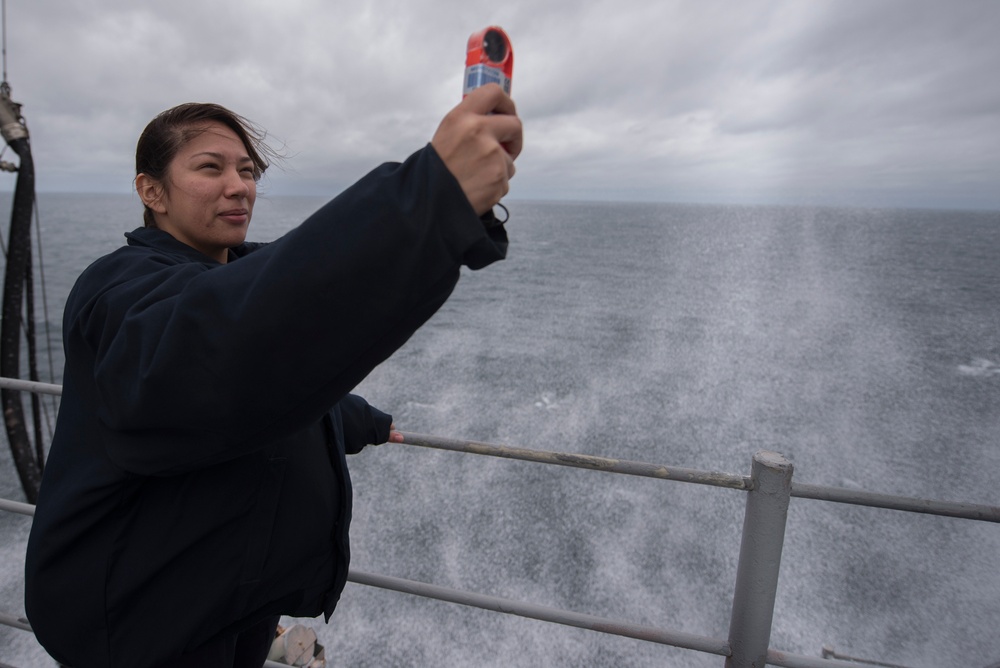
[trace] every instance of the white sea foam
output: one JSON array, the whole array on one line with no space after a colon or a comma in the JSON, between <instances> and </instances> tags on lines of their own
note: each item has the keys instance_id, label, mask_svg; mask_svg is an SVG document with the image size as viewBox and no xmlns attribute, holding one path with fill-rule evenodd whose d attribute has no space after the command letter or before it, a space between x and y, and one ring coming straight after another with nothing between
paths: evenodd
<instances>
[{"instance_id":1,"label":"white sea foam","mask_svg":"<svg viewBox=\"0 0 1000 668\"><path fill-rule=\"evenodd\" d=\"M546 410L555 410L559 408L559 403L554 399L553 394L544 391L539 398L534 404L534 407Z\"/></svg>"},{"instance_id":2,"label":"white sea foam","mask_svg":"<svg viewBox=\"0 0 1000 668\"><path fill-rule=\"evenodd\" d=\"M1000 375L1000 364L984 358L974 358L969 364L959 365L958 370L963 375L978 377L985 377L989 376Z\"/></svg>"}]
</instances>

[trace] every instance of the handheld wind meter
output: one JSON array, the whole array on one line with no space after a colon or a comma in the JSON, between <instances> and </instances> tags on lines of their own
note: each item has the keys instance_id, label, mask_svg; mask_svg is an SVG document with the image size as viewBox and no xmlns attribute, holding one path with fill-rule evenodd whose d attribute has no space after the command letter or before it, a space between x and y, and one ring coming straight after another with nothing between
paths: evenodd
<instances>
[{"instance_id":1,"label":"handheld wind meter","mask_svg":"<svg viewBox=\"0 0 1000 668\"><path fill-rule=\"evenodd\" d=\"M490 26L471 35L468 41L463 97L476 88L489 83L498 83L506 93L510 95L514 56L509 37L500 27Z\"/></svg>"}]
</instances>

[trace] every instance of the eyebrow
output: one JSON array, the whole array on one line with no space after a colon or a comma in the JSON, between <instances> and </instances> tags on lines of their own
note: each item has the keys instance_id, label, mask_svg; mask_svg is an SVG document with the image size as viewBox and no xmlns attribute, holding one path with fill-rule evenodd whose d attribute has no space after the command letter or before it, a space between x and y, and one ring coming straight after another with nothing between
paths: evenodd
<instances>
[{"instance_id":1,"label":"eyebrow","mask_svg":"<svg viewBox=\"0 0 1000 668\"><path fill-rule=\"evenodd\" d=\"M201 157L211 157L221 161L225 161L225 156L219 153L207 151L190 156L190 159L195 159ZM241 163L246 162L252 163L254 161L248 156L244 156L236 160Z\"/></svg>"}]
</instances>

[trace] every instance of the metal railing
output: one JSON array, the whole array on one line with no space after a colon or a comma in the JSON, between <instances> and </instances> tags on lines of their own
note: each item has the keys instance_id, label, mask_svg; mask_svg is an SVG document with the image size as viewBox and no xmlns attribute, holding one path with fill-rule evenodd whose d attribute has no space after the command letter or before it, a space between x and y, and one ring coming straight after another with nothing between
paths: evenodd
<instances>
[{"instance_id":1,"label":"metal railing","mask_svg":"<svg viewBox=\"0 0 1000 668\"><path fill-rule=\"evenodd\" d=\"M793 497L1000 523L1000 507L887 495L851 489L792 483L793 465L780 454L764 451L754 454L750 476L743 476L584 455L540 451L404 432L404 443L409 445L606 472L727 488L747 492L747 498L728 638L715 638L646 626L574 612L351 569L347 580L356 583L518 616L652 642L725 657L725 668L755 668L767 665L788 668L858 668L858 659L838 656L824 647L824 659L769 649L772 621L788 508ZM0 387L51 394L61 394L61 386L0 378ZM33 505L0 499L0 510L33 516ZM0 624L31 631L26 619L0 612ZM265 668L280 668L281 664L267 662Z\"/></svg>"}]
</instances>

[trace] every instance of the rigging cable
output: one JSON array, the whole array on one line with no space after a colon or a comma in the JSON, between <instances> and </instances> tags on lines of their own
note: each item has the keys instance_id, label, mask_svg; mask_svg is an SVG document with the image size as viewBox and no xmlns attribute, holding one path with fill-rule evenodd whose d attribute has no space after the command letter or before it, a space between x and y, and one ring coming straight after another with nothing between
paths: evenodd
<instances>
[{"instance_id":1,"label":"rigging cable","mask_svg":"<svg viewBox=\"0 0 1000 668\"><path fill-rule=\"evenodd\" d=\"M47 356L49 382L55 383L55 365L52 351L53 343L48 303L46 276L44 262L40 219L38 203L36 195L34 210L36 237L36 243L38 259L38 273L40 284L45 348ZM52 421L52 415L58 411L58 398L53 395L46 395L52 412L44 411L49 441L54 433ZM41 438L35 447L38 451L39 461L44 461ZM40 380L38 377L32 380Z\"/></svg>"},{"instance_id":2,"label":"rigging cable","mask_svg":"<svg viewBox=\"0 0 1000 668\"><path fill-rule=\"evenodd\" d=\"M42 291L41 300L45 317L46 346L51 376L53 371L52 350L44 267L41 261L41 226L37 208L34 169L27 126L19 103L13 101L7 79L6 38L6 0L2 0L2 55L3 79L0 83L0 123L4 140L20 158L20 164L8 170L17 172L17 182L14 190L9 242L4 250L6 258L5 278L3 290L3 316L0 320L0 364L4 377L21 378L22 365L19 340L25 340L27 349L27 369L30 379L38 382L37 345L35 330L35 302L31 236L32 210L38 237L39 267ZM43 406L36 394L32 394L31 405L34 447L29 436L21 400L17 393L3 390L4 423L17 470L29 503L36 500L45 457L43 425L52 434L51 416L46 407L44 425L42 418Z\"/></svg>"}]
</instances>

